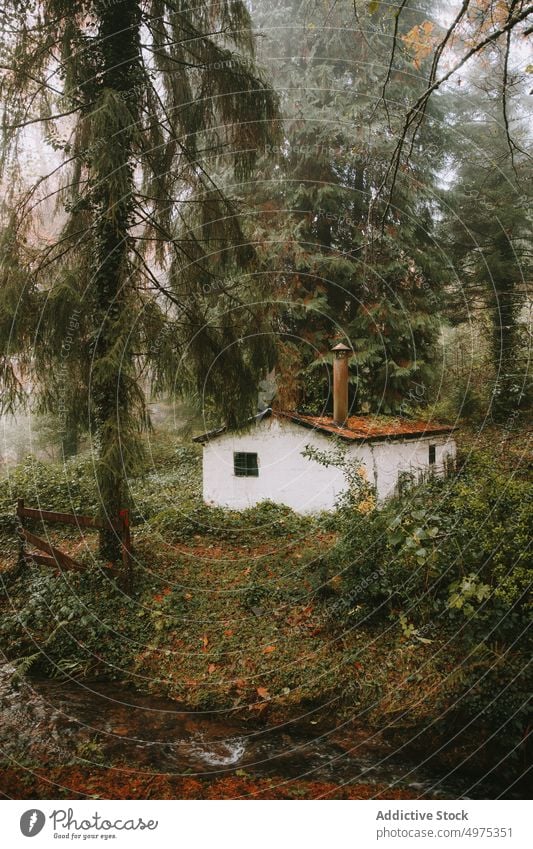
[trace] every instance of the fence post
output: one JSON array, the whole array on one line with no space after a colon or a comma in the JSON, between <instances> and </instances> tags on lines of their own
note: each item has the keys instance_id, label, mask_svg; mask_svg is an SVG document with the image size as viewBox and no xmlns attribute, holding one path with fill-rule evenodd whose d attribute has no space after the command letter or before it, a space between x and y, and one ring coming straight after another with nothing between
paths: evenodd
<instances>
[{"instance_id":1,"label":"fence post","mask_svg":"<svg viewBox=\"0 0 533 849\"><path fill-rule=\"evenodd\" d=\"M19 541L18 562L18 567L20 570L25 563L24 550L25 552L25 540L23 534L24 522L23 524L24 499L17 499L17 515L19 523L18 532Z\"/></svg>"},{"instance_id":2,"label":"fence post","mask_svg":"<svg viewBox=\"0 0 533 849\"><path fill-rule=\"evenodd\" d=\"M131 594L133 587L133 576L131 551L130 517L128 508L120 511L121 533L122 559L123 566L126 582L127 592Z\"/></svg>"}]
</instances>

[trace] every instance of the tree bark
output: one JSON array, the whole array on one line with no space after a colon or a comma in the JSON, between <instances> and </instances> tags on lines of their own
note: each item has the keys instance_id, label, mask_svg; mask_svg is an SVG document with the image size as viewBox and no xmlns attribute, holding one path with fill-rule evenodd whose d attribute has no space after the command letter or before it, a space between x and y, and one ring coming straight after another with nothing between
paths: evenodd
<instances>
[{"instance_id":1,"label":"tree bark","mask_svg":"<svg viewBox=\"0 0 533 849\"><path fill-rule=\"evenodd\" d=\"M134 92L140 73L140 5L132 0L113 1L104 0L95 4L99 20L99 45L102 61L102 72L98 82L97 104L100 110L94 120L100 135L93 141L97 152L93 163L97 185L98 216L96 226L96 243L94 280L95 330L92 369L92 401L98 450L98 482L102 517L114 520L126 503L125 474L122 450L122 430L129 419L129 405L127 379L131 356L126 343L117 359L117 343L124 334L124 311L127 305L127 291L129 264L129 244L133 199L133 149L135 114ZM114 561L120 558L120 539L111 531L102 531L100 539L100 554L104 559ZM115 97L131 112L131 121L114 121L115 115L107 112ZM117 185L123 188L117 197Z\"/></svg>"},{"instance_id":2,"label":"tree bark","mask_svg":"<svg viewBox=\"0 0 533 849\"><path fill-rule=\"evenodd\" d=\"M79 445L79 424L77 418L73 413L69 413L66 418L61 436L61 446L63 459L67 459L74 456L78 453Z\"/></svg>"}]
</instances>

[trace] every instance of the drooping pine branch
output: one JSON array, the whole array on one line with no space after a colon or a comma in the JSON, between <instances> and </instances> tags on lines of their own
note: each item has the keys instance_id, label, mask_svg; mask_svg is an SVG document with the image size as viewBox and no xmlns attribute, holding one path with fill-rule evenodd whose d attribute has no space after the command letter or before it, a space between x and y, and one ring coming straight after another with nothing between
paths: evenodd
<instances>
[{"instance_id":1,"label":"drooping pine branch","mask_svg":"<svg viewBox=\"0 0 533 849\"><path fill-rule=\"evenodd\" d=\"M248 178L259 155L278 133L278 100L253 63L251 22L245 3L233 0L188 5L165 0L18 0L5 24L6 38L0 55L4 178L14 186L9 203L14 211L8 234L13 241L12 261L3 261L0 295L10 307L1 328L5 360L5 381L13 404L22 396L13 377L20 372L33 383L40 404L50 409L59 398L69 406L65 416L90 425L98 452L98 479L104 512L113 516L126 499L125 481L139 453L138 433L145 421L143 379L151 374L156 387L171 385L187 350L187 362L178 391L198 391L208 371L210 401L235 418L238 409L251 406L251 390L224 394L218 390L230 371L250 388L269 355L258 331L264 319L250 280L235 293L232 282L254 259L230 185ZM46 176L39 175L25 187L19 162L38 130L52 163ZM75 316L75 340L65 351L64 336ZM47 237L38 237L34 224L46 215ZM25 279L21 297L15 301L13 279ZM49 371L60 363L62 380L52 381ZM113 539L106 540L102 553L113 555ZM205 291L205 279L217 282Z\"/></svg>"}]
</instances>

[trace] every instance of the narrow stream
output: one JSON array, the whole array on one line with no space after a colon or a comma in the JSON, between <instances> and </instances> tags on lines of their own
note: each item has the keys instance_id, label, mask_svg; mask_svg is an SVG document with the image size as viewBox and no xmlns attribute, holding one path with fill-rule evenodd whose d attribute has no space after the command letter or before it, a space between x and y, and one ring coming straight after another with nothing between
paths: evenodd
<instances>
[{"instance_id":1,"label":"narrow stream","mask_svg":"<svg viewBox=\"0 0 533 849\"><path fill-rule=\"evenodd\" d=\"M498 795L469 778L455 775L452 781L396 756L393 750L371 736L346 726L331 730L313 730L308 722L303 729L297 722L275 727L260 726L215 714L185 712L171 700L137 693L120 684L67 681L29 680L14 685L11 666L0 666L0 744L3 760L33 759L38 762L71 763L74 756L85 761L87 766L126 763L140 774L168 773L214 779L238 771L252 777L275 777L282 780L316 780L338 783L378 784L443 798L484 797Z\"/></svg>"}]
</instances>

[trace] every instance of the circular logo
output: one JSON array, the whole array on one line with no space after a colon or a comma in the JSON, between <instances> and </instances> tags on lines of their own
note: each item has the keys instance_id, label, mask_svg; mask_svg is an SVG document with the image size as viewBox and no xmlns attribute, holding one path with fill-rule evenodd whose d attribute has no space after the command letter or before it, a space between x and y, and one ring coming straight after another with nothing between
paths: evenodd
<instances>
[{"instance_id":1,"label":"circular logo","mask_svg":"<svg viewBox=\"0 0 533 849\"><path fill-rule=\"evenodd\" d=\"M22 814L20 821L20 828L23 835L27 837L33 837L40 833L45 824L46 818L43 812L37 809L30 809Z\"/></svg>"}]
</instances>

